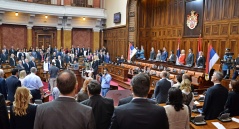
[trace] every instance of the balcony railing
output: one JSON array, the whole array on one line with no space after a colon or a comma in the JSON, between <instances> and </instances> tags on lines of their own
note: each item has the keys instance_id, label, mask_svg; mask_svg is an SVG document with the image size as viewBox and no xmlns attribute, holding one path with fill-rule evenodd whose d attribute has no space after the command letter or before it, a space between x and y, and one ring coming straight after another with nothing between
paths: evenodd
<instances>
[{"instance_id":1,"label":"balcony railing","mask_svg":"<svg viewBox=\"0 0 239 129\"><path fill-rule=\"evenodd\" d=\"M95 0L71 0L71 3L67 3L67 4L63 2L64 3L58 3L62 1L54 0L15 0L17 1L21 1L34 3L43 4L52 5L50 4L55 5L69 5L79 7L83 7L96 8L100 8L101 6L101 1L103 0L99 0L96 2L93 1ZM65 0L61 0L63 1Z\"/></svg>"}]
</instances>

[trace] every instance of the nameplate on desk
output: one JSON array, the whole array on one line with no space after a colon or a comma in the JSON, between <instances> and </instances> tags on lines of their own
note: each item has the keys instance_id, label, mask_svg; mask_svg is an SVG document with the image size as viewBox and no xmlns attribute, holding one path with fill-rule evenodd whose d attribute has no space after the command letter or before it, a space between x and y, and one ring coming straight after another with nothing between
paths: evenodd
<instances>
[{"instance_id":1,"label":"nameplate on desk","mask_svg":"<svg viewBox=\"0 0 239 129\"><path fill-rule=\"evenodd\" d=\"M218 122L212 122L212 123L216 128L221 129L226 129L223 125Z\"/></svg>"}]
</instances>

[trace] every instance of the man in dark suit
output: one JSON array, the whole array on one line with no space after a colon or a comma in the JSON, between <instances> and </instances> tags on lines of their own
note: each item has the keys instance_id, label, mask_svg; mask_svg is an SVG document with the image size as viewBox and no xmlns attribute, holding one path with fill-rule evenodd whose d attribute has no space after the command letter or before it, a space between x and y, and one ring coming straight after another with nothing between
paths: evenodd
<instances>
[{"instance_id":1,"label":"man in dark suit","mask_svg":"<svg viewBox=\"0 0 239 129\"><path fill-rule=\"evenodd\" d=\"M155 98L157 103L165 103L167 101L168 95L168 91L171 87L171 82L167 80L167 72L165 71L163 71L160 76L161 76L162 79L157 82L155 87L154 94Z\"/></svg>"},{"instance_id":2,"label":"man in dark suit","mask_svg":"<svg viewBox=\"0 0 239 129\"><path fill-rule=\"evenodd\" d=\"M64 60L66 64L70 63L70 59L72 59L70 57L70 53L66 54L66 55L64 59Z\"/></svg>"},{"instance_id":3,"label":"man in dark suit","mask_svg":"<svg viewBox=\"0 0 239 129\"><path fill-rule=\"evenodd\" d=\"M104 58L104 56L101 50L98 56L99 58L99 64L100 66L102 62L103 64Z\"/></svg>"},{"instance_id":4,"label":"man in dark suit","mask_svg":"<svg viewBox=\"0 0 239 129\"><path fill-rule=\"evenodd\" d=\"M61 56L58 56L58 59L56 61L56 67L60 69L64 68L64 62L61 58Z\"/></svg>"},{"instance_id":5,"label":"man in dark suit","mask_svg":"<svg viewBox=\"0 0 239 129\"><path fill-rule=\"evenodd\" d=\"M110 124L110 121L114 111L114 104L113 100L108 98L104 98L100 95L101 91L101 86L98 81L92 79L88 85L88 94L90 97L90 98L82 102L81 103L88 106L92 107L93 112L96 124L96 129L108 129Z\"/></svg>"},{"instance_id":6,"label":"man in dark suit","mask_svg":"<svg viewBox=\"0 0 239 129\"><path fill-rule=\"evenodd\" d=\"M13 54L16 56L16 52L14 48L13 47L12 45L10 50L9 48L9 53L10 55Z\"/></svg>"},{"instance_id":7,"label":"man in dark suit","mask_svg":"<svg viewBox=\"0 0 239 129\"><path fill-rule=\"evenodd\" d=\"M7 100L11 101L12 102L14 101L14 97L17 87L20 87L21 85L20 79L19 81L18 78L18 69L15 68L11 70L12 74L12 76L8 77L6 80L6 82L8 94Z\"/></svg>"},{"instance_id":8,"label":"man in dark suit","mask_svg":"<svg viewBox=\"0 0 239 129\"><path fill-rule=\"evenodd\" d=\"M126 104L130 102L133 98L133 96L128 96L130 97L123 98L119 100L118 106ZM147 100L152 104L156 104L156 102L154 100L148 99Z\"/></svg>"},{"instance_id":9,"label":"man in dark suit","mask_svg":"<svg viewBox=\"0 0 239 129\"><path fill-rule=\"evenodd\" d=\"M94 78L96 78L96 76L98 72L98 67L99 63L97 59L96 61L95 58L92 64L92 66Z\"/></svg>"},{"instance_id":10,"label":"man in dark suit","mask_svg":"<svg viewBox=\"0 0 239 129\"><path fill-rule=\"evenodd\" d=\"M75 74L72 71L66 70L62 72L61 72L57 78L57 86L61 94L56 100L46 103L42 104L37 107L37 111L35 119L34 128L35 129L58 129L62 128L73 129L95 129L95 123L93 113L91 108L89 107L76 102L75 99L74 99L77 87L76 81L77 81Z\"/></svg>"},{"instance_id":11,"label":"man in dark suit","mask_svg":"<svg viewBox=\"0 0 239 129\"><path fill-rule=\"evenodd\" d=\"M235 70L233 74L232 80L235 80L239 74L239 53L238 56L235 60Z\"/></svg>"},{"instance_id":12,"label":"man in dark suit","mask_svg":"<svg viewBox=\"0 0 239 129\"><path fill-rule=\"evenodd\" d=\"M166 61L168 57L168 53L165 47L163 47L163 51L161 57L161 61Z\"/></svg>"},{"instance_id":13,"label":"man in dark suit","mask_svg":"<svg viewBox=\"0 0 239 129\"><path fill-rule=\"evenodd\" d=\"M25 59L25 63L23 65L26 72L28 75L30 72L30 65L28 59Z\"/></svg>"},{"instance_id":14,"label":"man in dark suit","mask_svg":"<svg viewBox=\"0 0 239 129\"><path fill-rule=\"evenodd\" d=\"M50 53L51 55L53 53L53 49L50 44L48 48Z\"/></svg>"},{"instance_id":15,"label":"man in dark suit","mask_svg":"<svg viewBox=\"0 0 239 129\"><path fill-rule=\"evenodd\" d=\"M10 129L10 127L8 113L5 100L3 95L0 93L0 129Z\"/></svg>"},{"instance_id":16,"label":"man in dark suit","mask_svg":"<svg viewBox=\"0 0 239 129\"><path fill-rule=\"evenodd\" d=\"M206 120L216 119L219 115L224 109L224 106L227 100L228 95L228 91L225 87L221 85L221 82L223 78L223 74L220 72L216 72L218 71L214 72L212 77L211 80L214 84L214 86L210 87L206 92L204 103L202 110L202 114L204 115Z\"/></svg>"},{"instance_id":17,"label":"man in dark suit","mask_svg":"<svg viewBox=\"0 0 239 129\"><path fill-rule=\"evenodd\" d=\"M7 54L5 54L5 50L2 50L1 59L1 63L6 63L7 57L8 59Z\"/></svg>"},{"instance_id":18,"label":"man in dark suit","mask_svg":"<svg viewBox=\"0 0 239 129\"><path fill-rule=\"evenodd\" d=\"M173 51L170 51L170 55L168 59L168 61L173 62L175 63L176 61L176 57Z\"/></svg>"},{"instance_id":19,"label":"man in dark suit","mask_svg":"<svg viewBox=\"0 0 239 129\"><path fill-rule=\"evenodd\" d=\"M33 67L37 68L36 61L35 63L35 58L33 56L32 59L29 63L30 67L30 69Z\"/></svg>"},{"instance_id":20,"label":"man in dark suit","mask_svg":"<svg viewBox=\"0 0 239 129\"><path fill-rule=\"evenodd\" d=\"M8 57L9 52L8 51L8 50L4 44L2 51L3 50L4 50L4 54Z\"/></svg>"},{"instance_id":21,"label":"man in dark suit","mask_svg":"<svg viewBox=\"0 0 239 129\"><path fill-rule=\"evenodd\" d=\"M14 58L15 55L13 54L11 54L9 62L10 66L15 67L16 65L16 60Z\"/></svg>"},{"instance_id":22,"label":"man in dark suit","mask_svg":"<svg viewBox=\"0 0 239 129\"><path fill-rule=\"evenodd\" d=\"M25 69L23 65L21 60L19 60L17 65L16 68L20 71Z\"/></svg>"},{"instance_id":23,"label":"man in dark suit","mask_svg":"<svg viewBox=\"0 0 239 129\"><path fill-rule=\"evenodd\" d=\"M3 94L5 99L7 99L7 87L5 79L3 78L4 76L4 72L1 68L0 71L0 93Z\"/></svg>"},{"instance_id":24,"label":"man in dark suit","mask_svg":"<svg viewBox=\"0 0 239 129\"><path fill-rule=\"evenodd\" d=\"M192 53L192 49L190 47L189 52L189 53L186 59L186 66L191 67L193 66L194 62L194 54Z\"/></svg>"},{"instance_id":25,"label":"man in dark suit","mask_svg":"<svg viewBox=\"0 0 239 129\"><path fill-rule=\"evenodd\" d=\"M204 58L203 53L201 50L199 53L199 57L197 58L196 65L197 68L204 68L205 66L205 56Z\"/></svg>"},{"instance_id":26,"label":"man in dark suit","mask_svg":"<svg viewBox=\"0 0 239 129\"><path fill-rule=\"evenodd\" d=\"M143 73L139 73L141 74L135 75L131 81L131 86L133 93L133 99L130 103L117 107L114 112L111 123L111 125L110 129L168 129L169 127L168 121L165 110L163 107L153 104L152 104L147 100L147 96L150 88L150 81L149 76Z\"/></svg>"}]
</instances>

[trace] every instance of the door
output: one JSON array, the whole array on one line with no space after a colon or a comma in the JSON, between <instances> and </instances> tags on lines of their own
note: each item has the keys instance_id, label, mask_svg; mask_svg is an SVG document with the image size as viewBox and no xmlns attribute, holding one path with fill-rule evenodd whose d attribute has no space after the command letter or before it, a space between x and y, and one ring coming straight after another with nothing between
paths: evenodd
<instances>
[{"instance_id":1,"label":"door","mask_svg":"<svg viewBox=\"0 0 239 129\"><path fill-rule=\"evenodd\" d=\"M46 48L49 46L49 43L52 47L53 41L53 36L52 35L40 34L39 34L37 38L38 38L37 42L37 45L40 49L43 45L45 49Z\"/></svg>"}]
</instances>

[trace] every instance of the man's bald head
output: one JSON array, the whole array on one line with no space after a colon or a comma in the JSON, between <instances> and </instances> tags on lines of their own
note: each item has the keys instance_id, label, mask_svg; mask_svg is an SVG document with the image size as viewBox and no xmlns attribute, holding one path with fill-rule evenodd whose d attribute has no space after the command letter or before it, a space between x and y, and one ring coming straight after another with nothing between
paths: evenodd
<instances>
[{"instance_id":1,"label":"man's bald head","mask_svg":"<svg viewBox=\"0 0 239 129\"><path fill-rule=\"evenodd\" d=\"M57 80L57 86L59 90L61 93L62 94L64 95L72 93L74 91L76 83L76 78L75 74L71 71L70 70L66 70L62 72L58 75Z\"/></svg>"}]
</instances>

